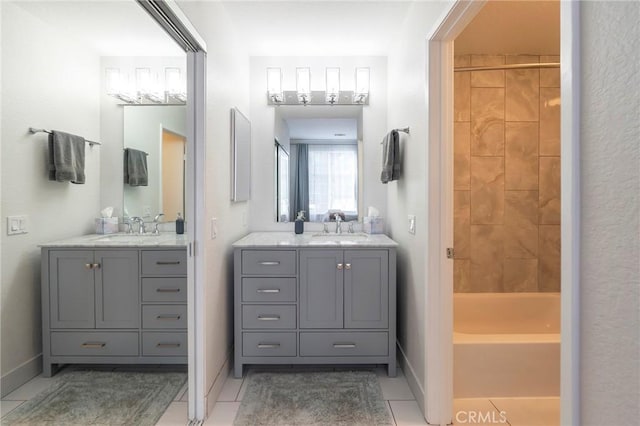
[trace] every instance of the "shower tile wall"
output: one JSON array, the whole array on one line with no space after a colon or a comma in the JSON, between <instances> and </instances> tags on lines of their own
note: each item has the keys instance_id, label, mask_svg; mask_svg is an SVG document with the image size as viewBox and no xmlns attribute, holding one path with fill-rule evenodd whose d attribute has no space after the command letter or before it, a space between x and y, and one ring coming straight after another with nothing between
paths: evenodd
<instances>
[{"instance_id":1,"label":"shower tile wall","mask_svg":"<svg viewBox=\"0 0 640 426\"><path fill-rule=\"evenodd\" d=\"M529 69L465 72L455 73L454 142L454 288L456 292L513 292L560 291L560 69ZM455 57L455 66L474 66L540 62L559 62L559 56L503 55L461 55Z\"/></svg>"}]
</instances>

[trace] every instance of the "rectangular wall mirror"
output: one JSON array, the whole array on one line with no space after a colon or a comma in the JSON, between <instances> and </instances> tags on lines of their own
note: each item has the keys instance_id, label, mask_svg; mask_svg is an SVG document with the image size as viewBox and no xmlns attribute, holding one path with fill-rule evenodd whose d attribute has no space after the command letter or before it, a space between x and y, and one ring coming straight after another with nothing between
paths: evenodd
<instances>
[{"instance_id":1,"label":"rectangular wall mirror","mask_svg":"<svg viewBox=\"0 0 640 426\"><path fill-rule=\"evenodd\" d=\"M335 221L336 214L346 221L360 220L361 208L362 179L360 171L362 143L361 131L362 127L362 106L281 106L276 109L275 118L275 152L276 220L280 222L293 221L299 211L305 211L305 220L313 222Z\"/></svg>"},{"instance_id":2,"label":"rectangular wall mirror","mask_svg":"<svg viewBox=\"0 0 640 426\"><path fill-rule=\"evenodd\" d=\"M251 172L251 125L249 120L236 108L231 108L231 129L232 159L231 200L236 202L250 200Z\"/></svg>"}]
</instances>

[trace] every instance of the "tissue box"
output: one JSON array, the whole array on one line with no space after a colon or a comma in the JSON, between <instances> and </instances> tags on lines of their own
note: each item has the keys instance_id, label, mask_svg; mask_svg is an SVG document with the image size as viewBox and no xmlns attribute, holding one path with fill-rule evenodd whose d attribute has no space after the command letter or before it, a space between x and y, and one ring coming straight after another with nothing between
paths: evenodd
<instances>
[{"instance_id":1,"label":"tissue box","mask_svg":"<svg viewBox=\"0 0 640 426\"><path fill-rule=\"evenodd\" d=\"M96 234L106 234L117 233L119 230L118 224L118 220L117 216L112 218L99 218L95 219L96 229Z\"/></svg>"},{"instance_id":2,"label":"tissue box","mask_svg":"<svg viewBox=\"0 0 640 426\"><path fill-rule=\"evenodd\" d=\"M365 217L363 223L363 232L370 234L384 234L384 222L383 218L377 217Z\"/></svg>"}]
</instances>

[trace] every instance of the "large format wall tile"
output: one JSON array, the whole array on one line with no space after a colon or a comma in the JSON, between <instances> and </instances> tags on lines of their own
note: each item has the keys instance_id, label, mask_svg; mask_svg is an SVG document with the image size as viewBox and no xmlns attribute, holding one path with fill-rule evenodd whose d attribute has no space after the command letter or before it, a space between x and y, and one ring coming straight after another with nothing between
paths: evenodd
<instances>
[{"instance_id":1,"label":"large format wall tile","mask_svg":"<svg viewBox=\"0 0 640 426\"><path fill-rule=\"evenodd\" d=\"M499 225L471 225L471 264L470 269L471 291L476 292L503 292L503 260L504 256L503 239L503 226Z\"/></svg>"},{"instance_id":2,"label":"large format wall tile","mask_svg":"<svg viewBox=\"0 0 640 426\"><path fill-rule=\"evenodd\" d=\"M502 224L504 213L504 157L472 157L471 162L471 224Z\"/></svg>"},{"instance_id":3,"label":"large format wall tile","mask_svg":"<svg viewBox=\"0 0 640 426\"><path fill-rule=\"evenodd\" d=\"M469 258L470 254L470 191L454 191L454 241L455 257L458 259Z\"/></svg>"},{"instance_id":4,"label":"large format wall tile","mask_svg":"<svg viewBox=\"0 0 640 426\"><path fill-rule=\"evenodd\" d=\"M538 123L534 122L507 122L505 125L505 188L508 190L537 190L538 186Z\"/></svg>"},{"instance_id":5,"label":"large format wall tile","mask_svg":"<svg viewBox=\"0 0 640 426\"><path fill-rule=\"evenodd\" d=\"M538 217L537 213L538 199L538 191L505 191L505 258L532 259L537 258L538 252Z\"/></svg>"},{"instance_id":6,"label":"large format wall tile","mask_svg":"<svg viewBox=\"0 0 640 426\"><path fill-rule=\"evenodd\" d=\"M454 72L454 121L470 121L470 72ZM470 66L470 55L454 56L454 66L457 67Z\"/></svg>"},{"instance_id":7,"label":"large format wall tile","mask_svg":"<svg viewBox=\"0 0 640 426\"><path fill-rule=\"evenodd\" d=\"M538 286L540 291L545 291L556 292L560 291L561 261L561 254L560 225L540 225L539 234L539 261Z\"/></svg>"},{"instance_id":8,"label":"large format wall tile","mask_svg":"<svg viewBox=\"0 0 640 426\"><path fill-rule=\"evenodd\" d=\"M471 155L488 156L504 155L504 89L500 88L471 88Z\"/></svg>"},{"instance_id":9,"label":"large format wall tile","mask_svg":"<svg viewBox=\"0 0 640 426\"><path fill-rule=\"evenodd\" d=\"M545 156L560 156L560 114L561 110L560 101L560 88L540 88L540 121L539 125L540 129L540 155Z\"/></svg>"},{"instance_id":10,"label":"large format wall tile","mask_svg":"<svg viewBox=\"0 0 640 426\"><path fill-rule=\"evenodd\" d=\"M470 279L470 267L471 263L470 259L454 259L454 292L471 292Z\"/></svg>"},{"instance_id":11,"label":"large format wall tile","mask_svg":"<svg viewBox=\"0 0 640 426\"><path fill-rule=\"evenodd\" d=\"M560 88L560 68L549 68L547 69L540 69L540 87L553 87ZM540 63L560 63L560 56L540 56Z\"/></svg>"},{"instance_id":12,"label":"large format wall tile","mask_svg":"<svg viewBox=\"0 0 640 426\"><path fill-rule=\"evenodd\" d=\"M540 157L540 164L539 205L539 224L560 224L560 210L561 206L560 199L560 166L560 157Z\"/></svg>"},{"instance_id":13,"label":"large format wall tile","mask_svg":"<svg viewBox=\"0 0 640 426\"><path fill-rule=\"evenodd\" d=\"M471 87L504 87L505 83L505 74L504 70L493 70L491 71L473 71L471 74ZM505 59L503 55L471 55L471 66L481 66L504 65Z\"/></svg>"},{"instance_id":14,"label":"large format wall tile","mask_svg":"<svg viewBox=\"0 0 640 426\"><path fill-rule=\"evenodd\" d=\"M539 94L539 70L535 69L524 69L522 70L510 70L506 71L506 85L505 118L506 121L538 121L539 115L539 106L537 101Z\"/></svg>"},{"instance_id":15,"label":"large format wall tile","mask_svg":"<svg viewBox=\"0 0 640 426\"><path fill-rule=\"evenodd\" d=\"M470 185L470 122L456 122L454 125L454 189L459 190L470 190Z\"/></svg>"},{"instance_id":16,"label":"large format wall tile","mask_svg":"<svg viewBox=\"0 0 640 426\"><path fill-rule=\"evenodd\" d=\"M504 292L538 292L538 259L505 259L504 268Z\"/></svg>"}]
</instances>

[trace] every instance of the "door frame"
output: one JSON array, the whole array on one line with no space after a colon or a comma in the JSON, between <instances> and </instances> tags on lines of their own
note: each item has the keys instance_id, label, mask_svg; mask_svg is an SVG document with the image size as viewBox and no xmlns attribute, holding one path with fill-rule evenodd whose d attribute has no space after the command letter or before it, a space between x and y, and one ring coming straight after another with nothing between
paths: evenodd
<instances>
[{"instance_id":1,"label":"door frame","mask_svg":"<svg viewBox=\"0 0 640 426\"><path fill-rule=\"evenodd\" d=\"M426 263L425 320L425 379L424 414L428 424L452 424L453 380L453 262L446 257L446 247L453 247L453 41L484 6L485 0L456 0L437 22L427 38L429 127L428 158L429 179L427 189L428 211L428 259ZM580 4L576 0L560 3L561 47L561 197L561 281L562 285L561 300L561 425L580 425L579 352L580 206L580 158L579 153L580 121Z\"/></svg>"}]
</instances>

